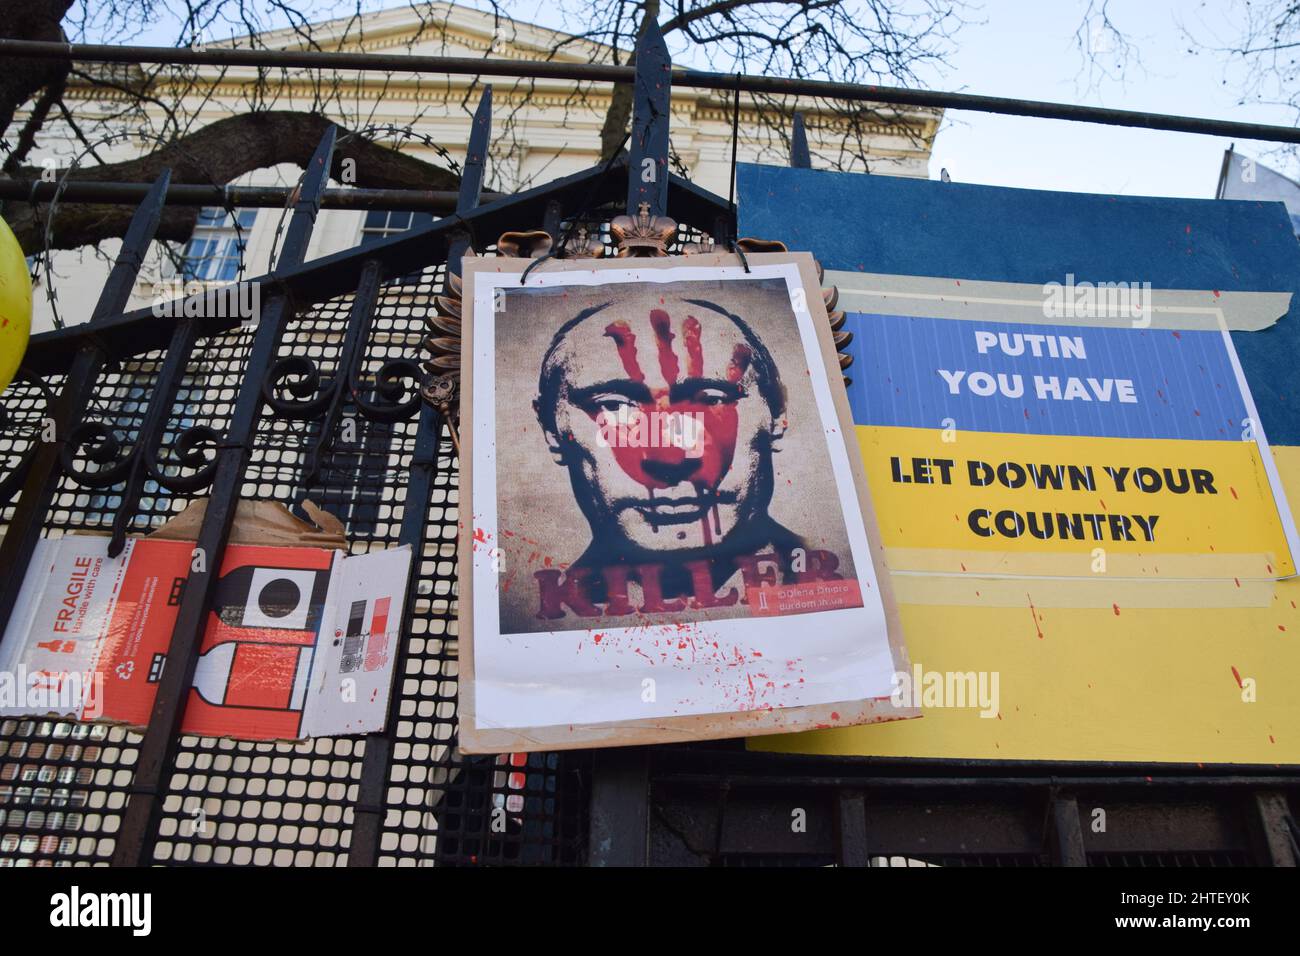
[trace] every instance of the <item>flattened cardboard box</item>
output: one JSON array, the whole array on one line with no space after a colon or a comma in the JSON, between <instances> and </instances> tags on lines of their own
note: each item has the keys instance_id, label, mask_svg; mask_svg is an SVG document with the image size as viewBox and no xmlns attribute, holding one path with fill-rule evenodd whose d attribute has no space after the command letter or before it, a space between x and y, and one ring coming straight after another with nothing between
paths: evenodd
<instances>
[{"instance_id":1,"label":"flattened cardboard box","mask_svg":"<svg viewBox=\"0 0 1300 956\"><path fill-rule=\"evenodd\" d=\"M410 559L409 547L348 557L337 521L322 513L313 514L328 530L317 530L271 502L243 502L223 558L182 726L183 733L249 740L290 740L382 730L386 716ZM194 541L203 511L199 502L150 537L130 538L118 558L107 556L107 537L78 535L40 541L0 648L0 713L6 716L54 716L140 727L147 724L187 578L195 562Z\"/></svg>"},{"instance_id":2,"label":"flattened cardboard box","mask_svg":"<svg viewBox=\"0 0 1300 956\"><path fill-rule=\"evenodd\" d=\"M459 584L460 746L469 753L622 745L751 735L898 719L918 712L891 702L894 676L908 664L816 271L808 254L749 255L747 266L731 255L545 263L523 276L531 260L466 258L462 355L461 547Z\"/></svg>"}]
</instances>

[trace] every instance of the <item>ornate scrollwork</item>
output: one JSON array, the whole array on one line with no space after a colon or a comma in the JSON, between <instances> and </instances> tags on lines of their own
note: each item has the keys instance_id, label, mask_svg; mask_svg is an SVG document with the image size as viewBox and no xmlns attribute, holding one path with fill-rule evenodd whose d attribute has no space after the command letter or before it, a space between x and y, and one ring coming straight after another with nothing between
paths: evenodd
<instances>
[{"instance_id":1,"label":"ornate scrollwork","mask_svg":"<svg viewBox=\"0 0 1300 956\"><path fill-rule=\"evenodd\" d=\"M375 374L373 392L378 400L363 398L363 389L355 375L348 382L353 403L360 413L370 420L389 423L405 420L415 414L420 404L421 394L418 384L422 376L420 367L416 362L405 359L396 359L384 363ZM417 384L408 386L409 381Z\"/></svg>"},{"instance_id":2,"label":"ornate scrollwork","mask_svg":"<svg viewBox=\"0 0 1300 956\"><path fill-rule=\"evenodd\" d=\"M592 235L585 225L579 224L563 246L565 258L584 259L593 259L605 257L605 245L598 234Z\"/></svg>"},{"instance_id":3,"label":"ornate scrollwork","mask_svg":"<svg viewBox=\"0 0 1300 956\"><path fill-rule=\"evenodd\" d=\"M337 382L332 380L323 390L321 372L315 360L307 356L296 355L278 358L272 365L262 384L263 399L278 417L296 420L310 420L319 416L333 402ZM283 392L289 392L290 398L284 397Z\"/></svg>"},{"instance_id":4,"label":"ornate scrollwork","mask_svg":"<svg viewBox=\"0 0 1300 956\"><path fill-rule=\"evenodd\" d=\"M83 421L72 429L60 451L60 458L65 473L75 482L84 487L95 489L104 489L122 481L128 473L135 457L135 447L123 454L123 443L110 426L100 421ZM83 466L83 458L103 467L93 470Z\"/></svg>"},{"instance_id":5,"label":"ornate scrollwork","mask_svg":"<svg viewBox=\"0 0 1300 956\"><path fill-rule=\"evenodd\" d=\"M435 297L435 312L426 316L426 328L428 333L422 343L427 354L424 366L429 375L458 374L460 366L463 279L448 269L443 293Z\"/></svg>"},{"instance_id":6,"label":"ornate scrollwork","mask_svg":"<svg viewBox=\"0 0 1300 956\"><path fill-rule=\"evenodd\" d=\"M181 493L193 493L209 485L215 477L217 462L216 456L208 457L208 449L215 450L221 439L220 433L207 425L195 425L181 431L175 438L171 446L170 462L160 460L157 449L146 446L144 453L144 464L150 477L166 490ZM162 469L175 467L194 470L192 474L169 474Z\"/></svg>"},{"instance_id":7,"label":"ornate scrollwork","mask_svg":"<svg viewBox=\"0 0 1300 956\"><path fill-rule=\"evenodd\" d=\"M549 254L553 246L552 236L544 230L533 230L522 232L505 232L497 240L498 255L516 258L540 258Z\"/></svg>"},{"instance_id":8,"label":"ornate scrollwork","mask_svg":"<svg viewBox=\"0 0 1300 956\"><path fill-rule=\"evenodd\" d=\"M612 238L618 250L616 256L621 257L660 257L668 255L667 248L676 236L677 222L666 216L651 216L649 203L644 202L639 205L637 216L622 215L611 220L609 226Z\"/></svg>"},{"instance_id":9,"label":"ornate scrollwork","mask_svg":"<svg viewBox=\"0 0 1300 956\"><path fill-rule=\"evenodd\" d=\"M458 451L459 395L461 336L463 304L463 278L448 268L443 293L435 297L435 311L425 316L427 334L422 343L425 356L419 394L423 401L440 411ZM521 257L540 258L550 253L551 236L543 230L524 232L507 232L498 239L497 246L501 254ZM471 249L466 255L474 255Z\"/></svg>"}]
</instances>

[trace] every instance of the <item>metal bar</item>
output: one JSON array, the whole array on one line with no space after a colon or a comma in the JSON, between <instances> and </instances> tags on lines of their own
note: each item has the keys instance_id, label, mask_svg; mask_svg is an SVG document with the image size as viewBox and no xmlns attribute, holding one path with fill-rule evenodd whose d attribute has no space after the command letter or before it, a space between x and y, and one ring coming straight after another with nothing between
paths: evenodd
<instances>
[{"instance_id":1,"label":"metal bar","mask_svg":"<svg viewBox=\"0 0 1300 956\"><path fill-rule=\"evenodd\" d=\"M492 88L489 84L484 89L472 121L466 160L463 167L456 208L456 212L463 214L476 208L480 204L486 157L490 136L492 116Z\"/></svg>"},{"instance_id":2,"label":"metal bar","mask_svg":"<svg viewBox=\"0 0 1300 956\"><path fill-rule=\"evenodd\" d=\"M637 44L632 123L627 181L627 215L637 216L643 208L652 217L667 213L669 128L670 57L656 22L651 19ZM598 751L593 760L589 831L589 860L592 866L644 866L648 861L649 818L649 754L642 749Z\"/></svg>"},{"instance_id":3,"label":"metal bar","mask_svg":"<svg viewBox=\"0 0 1300 956\"><path fill-rule=\"evenodd\" d=\"M636 217L644 210L650 217L666 215L668 208L669 101L671 60L657 23L651 17L636 45L634 95L627 178L627 214ZM593 758L589 829L589 861L593 866L644 865L648 862L650 757L644 747L596 751Z\"/></svg>"},{"instance_id":4,"label":"metal bar","mask_svg":"<svg viewBox=\"0 0 1300 956\"><path fill-rule=\"evenodd\" d=\"M838 848L840 865L844 867L862 868L870 866L870 859L866 823L866 804L864 791L858 789L838 792L835 804L836 841Z\"/></svg>"},{"instance_id":5,"label":"metal bar","mask_svg":"<svg viewBox=\"0 0 1300 956\"><path fill-rule=\"evenodd\" d=\"M50 202L58 191L60 203L139 204L147 194L152 184L71 180L64 183L61 191L58 183L39 180L1 180L0 185L0 200L27 202ZM327 189L322 198L321 209L425 211L447 213L457 208L457 191L384 188ZM293 192L291 187L231 186L225 187L203 184L171 184L166 193L165 204L169 206L227 206L237 208L284 208ZM500 198L507 194L491 192L483 194L489 201Z\"/></svg>"},{"instance_id":6,"label":"metal bar","mask_svg":"<svg viewBox=\"0 0 1300 956\"><path fill-rule=\"evenodd\" d=\"M1084 838L1080 818L1077 798L1072 794L1054 794L1051 799L1052 831L1055 841L1055 861L1058 865L1070 867L1083 867L1087 865Z\"/></svg>"},{"instance_id":7,"label":"metal bar","mask_svg":"<svg viewBox=\"0 0 1300 956\"><path fill-rule=\"evenodd\" d=\"M793 128L791 142L789 165L795 168L811 168L812 164L803 114L797 110L793 117Z\"/></svg>"},{"instance_id":8,"label":"metal bar","mask_svg":"<svg viewBox=\"0 0 1300 956\"><path fill-rule=\"evenodd\" d=\"M846 776L746 775L695 773L673 773L660 770L656 779L675 784L700 786L825 788L916 789L963 787L990 789L1036 788L1063 785L1078 789L1108 787L1130 787L1147 790L1167 788L1187 788L1300 787L1300 776L1146 776L1066 777L1045 775L1038 777L978 776L892 777L887 776L855 777Z\"/></svg>"},{"instance_id":9,"label":"metal bar","mask_svg":"<svg viewBox=\"0 0 1300 956\"><path fill-rule=\"evenodd\" d=\"M467 214L441 219L427 226L369 245L363 258L353 248L291 267L281 260L274 275L251 279L264 286L263 301L284 288L301 301L321 301L354 291L365 259L378 258L384 263L384 279L423 269L456 230L471 226L477 233L493 237L518 226L520 221L538 221L543 217L547 203L556 199L571 208L587 203L598 206L623 199L623 183L600 165L532 190L487 203ZM106 320L95 332L96 339L107 346L113 356L133 355L163 347L171 335L170 323L159 319L149 307ZM40 375L67 370L75 352L87 342L89 329L83 324L32 336L24 361L25 367ZM726 208L723 201L674 177L673 181L685 209ZM239 318L224 319L203 313L201 334L210 335L238 326Z\"/></svg>"},{"instance_id":10,"label":"metal bar","mask_svg":"<svg viewBox=\"0 0 1300 956\"><path fill-rule=\"evenodd\" d=\"M424 550L432 487L437 471L438 454L444 422L440 412L426 404L421 407L414 456L410 467L399 542L412 548L411 566L402 618L403 630L394 667L398 682L405 674L411 636L410 629L419 595L419 574ZM400 691L391 695L384 731L367 735L349 846L348 867L376 865L385 809L383 797L387 787L399 715ZM492 92L490 86L484 90L473 119L456 207L457 220L472 212L480 201L492 120ZM448 251L459 259L469 244L469 235L462 229L451 242ZM449 257L447 264L448 277L453 263ZM443 279L446 292L450 278Z\"/></svg>"},{"instance_id":11,"label":"metal bar","mask_svg":"<svg viewBox=\"0 0 1300 956\"><path fill-rule=\"evenodd\" d=\"M1202 779L1212 776L1240 777L1244 769L1242 764L1221 763L1106 761L1051 761L1012 759L1004 760L952 758L854 757L827 757L822 755L750 751L742 747L724 749L716 744L709 747L682 748L663 745L651 747L663 772L688 772L695 767L711 773L729 773L747 774L752 767L818 776L827 768L847 768L875 779L880 775L917 776L954 773L975 778L986 770L991 777L1022 776L1030 777L1050 772L1058 779L1159 779L1166 776ZM1248 767L1251 772L1275 780L1300 781L1300 764L1268 764Z\"/></svg>"},{"instance_id":12,"label":"metal bar","mask_svg":"<svg viewBox=\"0 0 1300 956\"><path fill-rule=\"evenodd\" d=\"M252 344L227 434L217 452L216 471L195 549L203 558L202 569L190 571L177 614L162 676L158 684L147 728L139 747L130 797L121 818L112 860L115 865L146 865L150 860L159 825L163 798L173 769L186 703L192 686L211 601L241 493L245 471L263 405L262 385L274 360L292 310L288 297L282 294L274 296L263 310ZM328 176L338 129L330 126L309 162L279 260L285 269L301 265Z\"/></svg>"},{"instance_id":13,"label":"metal bar","mask_svg":"<svg viewBox=\"0 0 1300 956\"><path fill-rule=\"evenodd\" d=\"M152 385L148 406L133 447L131 467L120 496L120 503L113 519L108 555L115 558L122 552L128 528L137 511L146 481L149 477L147 464L156 442L161 442L180 383L185 373L193 347L197 339L198 325L193 318L185 318L176 325L161 367Z\"/></svg>"},{"instance_id":14,"label":"metal bar","mask_svg":"<svg viewBox=\"0 0 1300 956\"><path fill-rule=\"evenodd\" d=\"M643 747L600 750L594 753L590 802L591 811L589 829L589 865L594 866L645 866L649 857L649 758Z\"/></svg>"},{"instance_id":15,"label":"metal bar","mask_svg":"<svg viewBox=\"0 0 1300 956\"><path fill-rule=\"evenodd\" d=\"M1276 790L1262 790L1253 795L1258 824L1270 865L1280 867L1300 867L1300 859L1297 855L1297 844L1289 804L1285 794Z\"/></svg>"},{"instance_id":16,"label":"metal bar","mask_svg":"<svg viewBox=\"0 0 1300 956\"><path fill-rule=\"evenodd\" d=\"M37 41L0 40L0 57L184 65L326 68L411 73L514 77L626 83L635 79L634 67L624 66L455 57L314 51L279 51L206 48L199 50L181 48L77 44ZM738 86L744 92L813 97L880 104L962 110L1300 144L1299 128L972 94L806 79L731 74L675 68L670 79L675 86L730 91Z\"/></svg>"},{"instance_id":17,"label":"metal bar","mask_svg":"<svg viewBox=\"0 0 1300 956\"><path fill-rule=\"evenodd\" d=\"M55 423L56 441L42 444L34 457L12 518L0 544L0 635L7 624L42 531L48 511L57 491L62 470L61 449L72 428L81 421L110 353L96 335L107 319L126 303L146 251L161 221L163 199L171 174L165 169L133 216L117 260L67 369L67 377L61 392L48 410Z\"/></svg>"},{"instance_id":18,"label":"metal bar","mask_svg":"<svg viewBox=\"0 0 1300 956\"><path fill-rule=\"evenodd\" d=\"M492 86L487 86L481 96L472 121L465 165L463 169L457 205L453 218L465 225L452 233L447 254L443 291L444 296L450 291L452 274L461 275L463 257L472 246L474 238L472 228L464 217L479 206L491 128L492 104Z\"/></svg>"},{"instance_id":19,"label":"metal bar","mask_svg":"<svg viewBox=\"0 0 1300 956\"><path fill-rule=\"evenodd\" d=\"M333 375L316 399L307 404L314 412L303 416L309 420L322 411L315 439L300 462L298 488L294 503L297 508L312 494L313 486L320 478L322 462L334 442L333 433L340 420L344 404L349 394L355 370L359 367L372 321L380 286L381 263L372 258L365 263L348 315L344 336ZM315 370L319 371L313 360L308 358Z\"/></svg>"},{"instance_id":20,"label":"metal bar","mask_svg":"<svg viewBox=\"0 0 1300 956\"><path fill-rule=\"evenodd\" d=\"M666 44L656 21L649 17L636 49L634 91L628 179L627 214L635 217L643 205L647 205L650 217L665 215L667 210L671 61Z\"/></svg>"},{"instance_id":21,"label":"metal bar","mask_svg":"<svg viewBox=\"0 0 1300 956\"><path fill-rule=\"evenodd\" d=\"M119 253L99 297L91 318L92 323L101 322L111 315L118 315L126 308L149 246L160 223L164 196L171 177L171 169L165 169L158 178L149 196L147 215L134 215L126 233Z\"/></svg>"},{"instance_id":22,"label":"metal bar","mask_svg":"<svg viewBox=\"0 0 1300 956\"><path fill-rule=\"evenodd\" d=\"M399 686L392 692L384 731L367 735L349 843L348 867L376 866L385 813L384 796L386 792L400 713L400 684L407 672L411 623L419 596L420 572L433 483L438 469L439 446L444 423L441 412L425 404L421 409L414 450L407 479L405 502L399 541L412 547L412 565L408 580L403 615L403 631L394 664L395 679Z\"/></svg>"}]
</instances>

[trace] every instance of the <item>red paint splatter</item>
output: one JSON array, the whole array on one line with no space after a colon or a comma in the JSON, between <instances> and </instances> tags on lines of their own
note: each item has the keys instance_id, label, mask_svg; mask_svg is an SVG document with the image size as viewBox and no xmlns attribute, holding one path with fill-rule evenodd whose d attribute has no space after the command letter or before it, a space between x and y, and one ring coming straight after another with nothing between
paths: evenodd
<instances>
[{"instance_id":1,"label":"red paint splatter","mask_svg":"<svg viewBox=\"0 0 1300 956\"><path fill-rule=\"evenodd\" d=\"M1245 688L1241 677L1236 667L1232 665L1231 670L1235 680L1239 687L1240 688Z\"/></svg>"},{"instance_id":2,"label":"red paint splatter","mask_svg":"<svg viewBox=\"0 0 1300 956\"><path fill-rule=\"evenodd\" d=\"M1039 619L1031 597L1028 593L1027 598L1029 601L1029 608L1031 611L1031 617L1033 621L1038 638L1043 640L1044 636L1043 632L1039 624Z\"/></svg>"}]
</instances>

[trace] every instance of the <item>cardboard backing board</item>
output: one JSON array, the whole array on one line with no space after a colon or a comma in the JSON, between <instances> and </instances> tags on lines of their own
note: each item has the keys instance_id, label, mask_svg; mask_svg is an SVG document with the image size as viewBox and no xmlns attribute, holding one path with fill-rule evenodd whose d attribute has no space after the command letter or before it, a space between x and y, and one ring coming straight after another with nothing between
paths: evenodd
<instances>
[{"instance_id":1,"label":"cardboard backing board","mask_svg":"<svg viewBox=\"0 0 1300 956\"><path fill-rule=\"evenodd\" d=\"M909 667L835 351L813 260L806 254L751 254L746 268L733 254L543 263L521 279L533 260L466 258L462 361L461 543L459 561L460 745L468 753L627 745L744 736L916 717L917 711L890 701L895 676Z\"/></svg>"},{"instance_id":2,"label":"cardboard backing board","mask_svg":"<svg viewBox=\"0 0 1300 956\"><path fill-rule=\"evenodd\" d=\"M984 707L959 706L946 691L923 705L924 720L750 740L751 748L900 760L1015 761L1285 767L1300 765L1300 696L1288 691L1300 666L1300 579L1273 580L1267 566L1253 580L1233 569L1199 578L1127 575L1110 547L1105 573L1090 573L1092 542L1078 556L1089 573L1031 580L949 570L893 574L912 665L928 677L998 679L995 716L986 718ZM1246 439L1245 416L1268 434L1267 465L1274 461L1293 517L1300 495L1300 253L1291 221L1280 204L1052 192L741 164L737 178L742 235L760 235L812 251L840 292L839 306L849 312L941 317L959 321L1041 321L1048 292L1071 283L1149 285L1154 309L1150 328L1165 332L1228 330L1256 411L1222 423L1229 439ZM854 337L853 389L873 387L870 338ZM1249 508L1241 487L1230 481L1218 497L1224 507ZM883 522L888 536L914 527L892 510ZM790 216L791 205L836 211L834 216ZM959 416L960 439L952 451L965 455L973 437ZM874 445L879 426L858 425L864 451ZM1035 293L1037 309L1018 304ZM1109 327L1132 328L1121 315ZM899 367L912 358L900 348ZM873 487L882 514L885 497Z\"/></svg>"}]
</instances>

